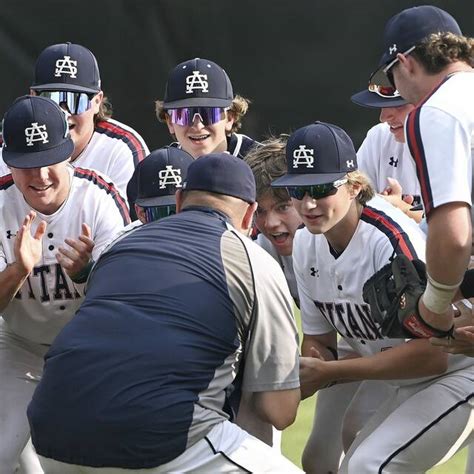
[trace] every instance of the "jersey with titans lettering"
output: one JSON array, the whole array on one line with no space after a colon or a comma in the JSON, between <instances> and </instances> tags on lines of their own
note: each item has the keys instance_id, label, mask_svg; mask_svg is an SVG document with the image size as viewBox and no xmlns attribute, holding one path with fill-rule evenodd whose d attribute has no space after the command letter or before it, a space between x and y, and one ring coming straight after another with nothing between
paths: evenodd
<instances>
[{"instance_id":1,"label":"jersey with titans lettering","mask_svg":"<svg viewBox=\"0 0 474 474\"><path fill-rule=\"evenodd\" d=\"M225 215L207 208L192 207L172 216L139 227L115 242L99 259L89 278L86 298L75 317L57 337L46 356L43 376L28 410L33 443L39 455L74 464L138 469L159 466L174 459L207 435L214 426L228 419L225 408L234 380L241 379L241 390L253 392L293 389L299 387L298 350L297 331L292 312L293 303L282 271L272 257L229 224Z\"/></svg>"},{"instance_id":2,"label":"jersey with titans lettering","mask_svg":"<svg viewBox=\"0 0 474 474\"><path fill-rule=\"evenodd\" d=\"M457 72L446 77L442 83L409 114L405 126L407 143L415 163L426 216L435 208L449 202L465 202L471 205L472 173L472 157L474 153L474 72Z\"/></svg>"},{"instance_id":3,"label":"jersey with titans lettering","mask_svg":"<svg viewBox=\"0 0 474 474\"><path fill-rule=\"evenodd\" d=\"M41 219L47 223L46 231L42 241L43 245L41 258L14 298L3 311L2 315L7 324L8 328L20 336L41 344L50 344L59 331L72 317L83 299L82 289L76 286L56 260L56 255L59 246L68 247L64 242L65 238L77 239L82 233L81 227L84 222L90 226L95 245L92 254L95 260L112 235L114 235L130 221L125 201L108 179L94 171L67 166L71 179L71 188L65 203L52 215L45 215L37 211L31 230L33 235ZM0 272L16 260L14 252L15 236L31 208L9 174L0 179Z\"/></svg>"},{"instance_id":4,"label":"jersey with titans lettering","mask_svg":"<svg viewBox=\"0 0 474 474\"><path fill-rule=\"evenodd\" d=\"M414 197L413 205L421 204L421 196L420 187L416 173L415 164L405 144L396 141L394 136L390 131L389 125L385 123L379 123L369 130L365 139L357 152L358 167L362 171L369 177L374 187L377 192L381 192L388 186L387 177L397 179L401 186L404 194L411 195Z\"/></svg>"},{"instance_id":5,"label":"jersey with titans lettering","mask_svg":"<svg viewBox=\"0 0 474 474\"><path fill-rule=\"evenodd\" d=\"M339 255L333 250L323 234L313 235L305 228L297 231L294 242L293 259L299 294L303 333L310 335L321 335L336 330L360 356L369 356L404 343L404 339L393 339L383 336L380 331L380 326L371 315L369 305L363 301L362 289L365 282L377 271L389 262L390 258L396 254L405 254L409 259L418 258L424 261L425 247L425 236L414 221L380 197L376 196L364 207L356 230L345 250ZM450 356L450 372L473 364L474 360L461 356ZM396 383L412 383L421 379L412 379Z\"/></svg>"}]
</instances>

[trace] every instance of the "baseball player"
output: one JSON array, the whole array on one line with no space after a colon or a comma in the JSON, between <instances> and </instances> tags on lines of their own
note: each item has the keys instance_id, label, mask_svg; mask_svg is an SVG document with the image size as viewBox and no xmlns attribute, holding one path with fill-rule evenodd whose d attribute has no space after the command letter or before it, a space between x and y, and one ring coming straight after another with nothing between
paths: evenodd
<instances>
[{"instance_id":1,"label":"baseball player","mask_svg":"<svg viewBox=\"0 0 474 474\"><path fill-rule=\"evenodd\" d=\"M385 87L369 84L369 88L352 95L351 100L356 104L364 107L380 109L380 122L369 130L365 139L357 152L358 165L360 170L369 177L376 191L385 195L391 194L392 190L390 184L396 179L406 194L410 197L410 205L415 206L421 204L421 197L420 186L416 174L415 165L405 144L404 123L408 113L414 109L413 105L406 102L393 87Z\"/></svg>"},{"instance_id":2,"label":"baseball player","mask_svg":"<svg viewBox=\"0 0 474 474\"><path fill-rule=\"evenodd\" d=\"M136 165L148 155L149 151L142 137L130 127L111 118L111 105L103 93L97 60L91 51L83 46L67 42L49 46L43 50L37 58L33 83L30 93L49 98L69 112L68 121L71 137L75 146L70 162L75 166L95 170L110 177L122 195L126 196L126 187ZM0 175L7 171L0 164Z\"/></svg>"},{"instance_id":3,"label":"baseball player","mask_svg":"<svg viewBox=\"0 0 474 474\"><path fill-rule=\"evenodd\" d=\"M180 148L166 146L152 152L141 162L137 166L127 186L127 195L133 194L135 201L135 211L141 223L150 222L176 213L175 198L176 191L182 188L182 184L186 177L188 167L193 162L193 157Z\"/></svg>"},{"instance_id":4,"label":"baseball player","mask_svg":"<svg viewBox=\"0 0 474 474\"><path fill-rule=\"evenodd\" d=\"M191 164L182 190L176 194L178 214L135 229L102 255L90 276L86 299L76 316L56 339L46 357L44 374L28 410L33 442L48 473L81 472L85 473L146 471L152 473L187 472L302 472L285 458L229 421L225 409L230 383L240 379L241 389L251 393L257 416L281 429L293 422L299 400L297 329L293 318L291 297L279 265L245 235L251 227L255 207L255 183L250 169L242 160L225 153L206 155Z\"/></svg>"},{"instance_id":5,"label":"baseball player","mask_svg":"<svg viewBox=\"0 0 474 474\"><path fill-rule=\"evenodd\" d=\"M467 428L471 414L473 365L473 360L462 356L447 355L431 345L427 339L390 339L382 335L380 328L362 297L362 288L367 279L388 263L395 254L405 254L409 259L423 258L425 249L424 235L412 220L375 194L367 177L357 169L356 154L350 139L344 131L334 125L317 122L300 129L290 136L286 147L288 174L272 182L275 187L286 187L306 227L297 232L294 243L293 258L300 300L304 336L302 348L301 371L302 395L306 396L327 385L346 381L385 380L397 387L358 434L342 462L339 472L422 472L447 459L474 435ZM336 361L333 356L337 332L360 356Z\"/></svg>"},{"instance_id":6,"label":"baseball player","mask_svg":"<svg viewBox=\"0 0 474 474\"><path fill-rule=\"evenodd\" d=\"M219 65L207 59L195 58L178 64L170 71L166 83L164 99L155 101L156 114L159 121L166 123L170 133L175 140L171 145L181 148L195 158L211 153L226 151L235 156L242 158L254 147L257 142L244 134L236 133L242 127L242 120L248 109L249 101L238 95L234 95L232 85L228 75ZM131 206L134 201L134 189L129 189L127 194Z\"/></svg>"},{"instance_id":7,"label":"baseball player","mask_svg":"<svg viewBox=\"0 0 474 474\"><path fill-rule=\"evenodd\" d=\"M419 303L419 312L424 321L436 328L447 330L453 323L451 300L457 289L467 266L471 249L471 218L472 158L474 126L474 74L471 66L474 48L474 39L463 36L455 19L445 11L433 6L427 5L405 9L387 21L384 32L384 52L377 70L373 73L372 82L383 85L393 85L407 101L418 105L409 115L406 124L407 143L415 163L428 225L427 257L428 286Z\"/></svg>"},{"instance_id":8,"label":"baseball player","mask_svg":"<svg viewBox=\"0 0 474 474\"><path fill-rule=\"evenodd\" d=\"M26 408L36 385L42 374L43 357L51 343L61 329L72 317L83 299L82 277L112 235L130 221L125 201L107 178L91 170L73 167L67 162L74 149L64 112L50 99L34 96L25 96L16 100L6 113L3 122L3 157L11 173L0 179L0 310L2 317L0 328L0 416L2 422L2 441L0 445L0 465L4 473L12 473L29 436Z\"/></svg>"},{"instance_id":9,"label":"baseball player","mask_svg":"<svg viewBox=\"0 0 474 474\"><path fill-rule=\"evenodd\" d=\"M196 158L208 153L228 151L232 155L243 158L255 144L254 140L245 135L236 133L241 127L243 117L247 112L249 104L248 100L238 95L234 95L232 85L228 75L219 65L207 59L195 58L179 64L170 71L167 80L164 99L156 101L156 113L159 120L166 123L171 134L178 142L174 145L179 146Z\"/></svg>"}]
</instances>

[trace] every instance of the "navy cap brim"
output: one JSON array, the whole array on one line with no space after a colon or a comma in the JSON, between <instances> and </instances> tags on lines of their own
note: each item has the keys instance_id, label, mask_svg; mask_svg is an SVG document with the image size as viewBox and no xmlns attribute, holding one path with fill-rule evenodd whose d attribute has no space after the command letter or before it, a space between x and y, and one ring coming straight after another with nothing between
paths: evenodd
<instances>
[{"instance_id":1,"label":"navy cap brim","mask_svg":"<svg viewBox=\"0 0 474 474\"><path fill-rule=\"evenodd\" d=\"M145 207L163 206L172 205L176 205L176 198L174 194L172 195L160 196L154 197L140 198L136 199L135 203L140 206Z\"/></svg>"},{"instance_id":2,"label":"navy cap brim","mask_svg":"<svg viewBox=\"0 0 474 474\"><path fill-rule=\"evenodd\" d=\"M366 89L355 94L351 96L351 101L358 105L365 107L373 108L399 107L408 104L406 100L401 97L389 98L385 98L381 97L375 93L370 91Z\"/></svg>"},{"instance_id":3,"label":"navy cap brim","mask_svg":"<svg viewBox=\"0 0 474 474\"><path fill-rule=\"evenodd\" d=\"M163 105L164 109L170 109L190 107L230 107L233 101L229 99L198 97L193 98L188 98L170 102L165 102Z\"/></svg>"},{"instance_id":4,"label":"navy cap brim","mask_svg":"<svg viewBox=\"0 0 474 474\"><path fill-rule=\"evenodd\" d=\"M343 178L348 173L344 172L337 173L317 174L310 174L306 173L302 174L287 174L271 182L271 187L282 187L305 186L330 183L338 180Z\"/></svg>"},{"instance_id":5,"label":"navy cap brim","mask_svg":"<svg viewBox=\"0 0 474 474\"><path fill-rule=\"evenodd\" d=\"M59 91L80 92L90 94L96 94L100 92L100 89L94 89L72 84L62 83L49 83L51 84L35 85L31 86L30 88L35 91Z\"/></svg>"},{"instance_id":6,"label":"navy cap brim","mask_svg":"<svg viewBox=\"0 0 474 474\"><path fill-rule=\"evenodd\" d=\"M71 138L67 138L63 143L53 148L36 152L14 152L8 151L8 147L3 147L2 152L2 156L5 163L10 167L22 169L28 169L46 167L68 160L72 155L74 148L74 144Z\"/></svg>"}]
</instances>

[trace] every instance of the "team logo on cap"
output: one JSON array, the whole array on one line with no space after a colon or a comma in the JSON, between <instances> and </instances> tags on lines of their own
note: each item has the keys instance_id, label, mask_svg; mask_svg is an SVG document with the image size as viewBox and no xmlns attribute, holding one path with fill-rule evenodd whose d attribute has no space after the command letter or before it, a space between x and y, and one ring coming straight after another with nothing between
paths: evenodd
<instances>
[{"instance_id":1,"label":"team logo on cap","mask_svg":"<svg viewBox=\"0 0 474 474\"><path fill-rule=\"evenodd\" d=\"M68 75L72 78L77 78L77 71L78 73L77 65L77 61L71 60L70 56L64 56L64 59L58 59L55 64L56 67L55 72L55 77L59 77L62 75Z\"/></svg>"},{"instance_id":2,"label":"team logo on cap","mask_svg":"<svg viewBox=\"0 0 474 474\"><path fill-rule=\"evenodd\" d=\"M27 146L33 146L35 142L41 142L44 144L49 143L47 129L45 124L39 126L37 122L33 122L35 123L31 123L31 127L26 127L25 132L26 142Z\"/></svg>"},{"instance_id":3,"label":"team logo on cap","mask_svg":"<svg viewBox=\"0 0 474 474\"><path fill-rule=\"evenodd\" d=\"M167 165L165 169L159 172L159 189L165 189L167 185L173 185L178 188L182 188L182 183L181 170L173 168L172 165Z\"/></svg>"},{"instance_id":4,"label":"team logo on cap","mask_svg":"<svg viewBox=\"0 0 474 474\"><path fill-rule=\"evenodd\" d=\"M307 169L308 168L313 168L314 158L314 149L306 148L306 145L299 145L298 149L294 150L293 155L293 168L297 168L301 165L305 165Z\"/></svg>"},{"instance_id":5,"label":"team logo on cap","mask_svg":"<svg viewBox=\"0 0 474 474\"><path fill-rule=\"evenodd\" d=\"M397 53L397 46L398 45L394 44L393 45L389 47L389 54L391 55L395 53L396 51Z\"/></svg>"},{"instance_id":6,"label":"team logo on cap","mask_svg":"<svg viewBox=\"0 0 474 474\"><path fill-rule=\"evenodd\" d=\"M189 94L193 93L196 89L206 93L210 91L208 89L209 85L206 74L202 74L198 71L193 71L193 74L186 77L186 93Z\"/></svg>"}]
</instances>

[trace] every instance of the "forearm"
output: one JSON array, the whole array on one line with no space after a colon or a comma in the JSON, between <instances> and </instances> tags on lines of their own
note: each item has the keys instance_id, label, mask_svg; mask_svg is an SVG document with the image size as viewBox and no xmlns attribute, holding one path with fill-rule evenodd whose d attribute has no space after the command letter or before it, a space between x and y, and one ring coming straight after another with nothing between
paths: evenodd
<instances>
[{"instance_id":1,"label":"forearm","mask_svg":"<svg viewBox=\"0 0 474 474\"><path fill-rule=\"evenodd\" d=\"M0 272L0 311L3 311L8 305L21 287L28 276L28 273L24 270L15 262L7 266L4 271Z\"/></svg>"},{"instance_id":2,"label":"forearm","mask_svg":"<svg viewBox=\"0 0 474 474\"><path fill-rule=\"evenodd\" d=\"M441 374L446 370L447 357L435 348L431 347L427 340L413 340L407 343L376 354L372 356L353 359L346 359L327 363L330 374L328 378L335 382L339 381L411 379Z\"/></svg>"}]
</instances>

